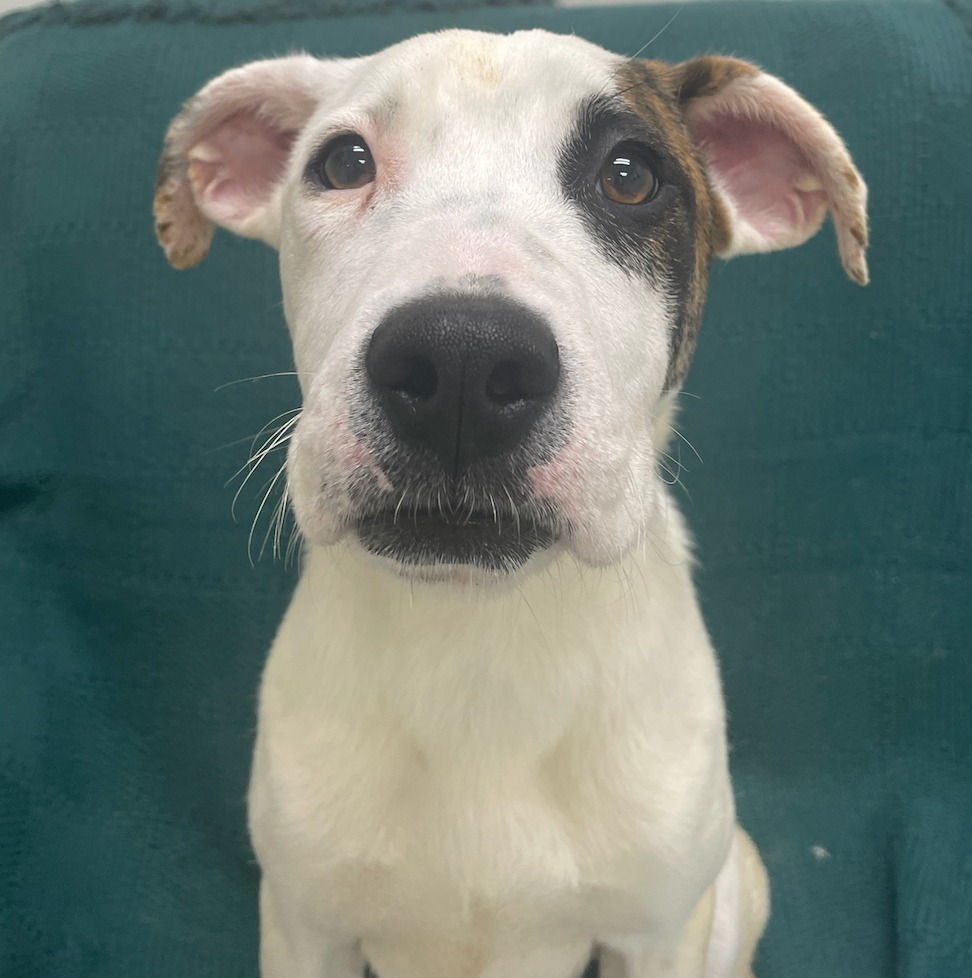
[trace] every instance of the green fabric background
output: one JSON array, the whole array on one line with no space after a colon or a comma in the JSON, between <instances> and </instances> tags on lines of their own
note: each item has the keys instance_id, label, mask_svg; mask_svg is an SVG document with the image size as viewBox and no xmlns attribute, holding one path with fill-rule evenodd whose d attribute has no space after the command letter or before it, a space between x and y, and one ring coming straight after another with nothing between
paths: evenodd
<instances>
[{"instance_id":1,"label":"green fabric background","mask_svg":"<svg viewBox=\"0 0 972 978\"><path fill-rule=\"evenodd\" d=\"M297 400L291 377L220 386L291 366L272 252L219 234L210 259L190 274L169 270L153 239L149 209L161 134L182 100L225 66L302 47L339 56L373 50L413 33L450 24L506 30L540 24L632 53L672 18L675 6L597 10L507 9L349 19L300 19L300 0L288 0L282 19L244 0L202 23L187 5L141 4L138 16L114 16L102 0L0 26L0 976L8 978L251 978L256 974L256 870L245 836L244 801L260 664L294 582L293 567L247 559L247 527L260 497L247 487L234 525L226 481L245 459L250 435ZM710 50L750 57L789 80L825 111L844 135L872 189L872 287L862 291L842 278L830 228L800 250L718 265L681 427L705 462L682 446L685 509L699 539L701 599L724 665L740 816L760 845L773 881L775 910L760 956L759 978L969 978L972 974L972 434L970 42L959 13L938 2L738 2L687 4L649 51L671 59Z\"/></svg>"}]
</instances>

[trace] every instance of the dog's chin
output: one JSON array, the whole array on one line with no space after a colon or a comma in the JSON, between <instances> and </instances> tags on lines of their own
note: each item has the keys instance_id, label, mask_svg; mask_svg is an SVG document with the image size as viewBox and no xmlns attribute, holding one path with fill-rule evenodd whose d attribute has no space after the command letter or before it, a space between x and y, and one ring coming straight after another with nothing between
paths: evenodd
<instances>
[{"instance_id":1,"label":"dog's chin","mask_svg":"<svg viewBox=\"0 0 972 978\"><path fill-rule=\"evenodd\" d=\"M450 515L432 511L407 512L380 511L360 517L355 526L355 535L360 546L390 570L416 581L464 586L479 586L500 583L521 575L542 564L558 542L557 534L553 527L529 519L481 513Z\"/></svg>"}]
</instances>

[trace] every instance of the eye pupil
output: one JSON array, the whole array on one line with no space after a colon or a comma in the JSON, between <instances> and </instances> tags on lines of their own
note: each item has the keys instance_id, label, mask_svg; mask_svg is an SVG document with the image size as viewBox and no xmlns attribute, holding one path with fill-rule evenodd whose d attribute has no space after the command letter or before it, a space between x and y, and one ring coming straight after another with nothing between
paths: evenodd
<instances>
[{"instance_id":1,"label":"eye pupil","mask_svg":"<svg viewBox=\"0 0 972 978\"><path fill-rule=\"evenodd\" d=\"M599 188L603 195L617 203L632 205L646 203L654 197L658 188L658 181L650 164L643 153L635 146L621 144L610 153L599 175Z\"/></svg>"},{"instance_id":2,"label":"eye pupil","mask_svg":"<svg viewBox=\"0 0 972 978\"><path fill-rule=\"evenodd\" d=\"M312 175L315 181L326 189L344 190L359 188L375 180L375 164L370 150L364 140L358 134L350 134L336 138L326 145L317 155L312 167Z\"/></svg>"}]
</instances>

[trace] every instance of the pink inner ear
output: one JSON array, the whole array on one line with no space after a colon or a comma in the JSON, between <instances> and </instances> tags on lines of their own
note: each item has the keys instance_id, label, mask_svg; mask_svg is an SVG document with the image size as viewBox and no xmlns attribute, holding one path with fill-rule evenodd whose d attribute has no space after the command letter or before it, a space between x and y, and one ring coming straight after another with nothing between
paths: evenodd
<instances>
[{"instance_id":1,"label":"pink inner ear","mask_svg":"<svg viewBox=\"0 0 972 978\"><path fill-rule=\"evenodd\" d=\"M763 120L719 112L697 120L691 127L709 162L709 172L734 206L736 221L743 226L736 230L746 250L767 250L801 243L818 229L826 213L828 199L819 179L808 159L796 144L777 128Z\"/></svg>"},{"instance_id":2,"label":"pink inner ear","mask_svg":"<svg viewBox=\"0 0 972 978\"><path fill-rule=\"evenodd\" d=\"M192 148L189 154L189 176L200 207L210 220L242 233L269 200L285 169L295 137L294 133L281 131L251 113L240 112L226 120L204 140Z\"/></svg>"}]
</instances>

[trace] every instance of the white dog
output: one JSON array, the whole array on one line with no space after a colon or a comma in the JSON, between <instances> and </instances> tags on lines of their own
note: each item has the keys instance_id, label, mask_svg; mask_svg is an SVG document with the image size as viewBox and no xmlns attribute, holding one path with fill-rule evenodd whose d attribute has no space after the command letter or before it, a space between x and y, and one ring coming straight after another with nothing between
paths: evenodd
<instances>
[{"instance_id":1,"label":"white dog","mask_svg":"<svg viewBox=\"0 0 972 978\"><path fill-rule=\"evenodd\" d=\"M155 207L158 235L172 264L187 268L205 257L215 224L279 248L283 293L304 403L288 452L288 490L307 547L303 574L269 657L262 685L250 801L251 834L261 866L261 963L263 978L360 978L368 965L379 978L576 978L596 955L603 978L746 977L769 908L765 874L754 846L735 823L718 668L693 592L689 537L659 471L674 400L696 345L710 258L787 247L807 240L831 212L845 270L859 284L867 280L865 186L839 138L823 118L785 84L742 61L710 56L675 65L626 59L579 39L536 31L504 36L448 30L349 61L297 56L248 64L217 77L186 105L166 137Z\"/></svg>"}]
</instances>

